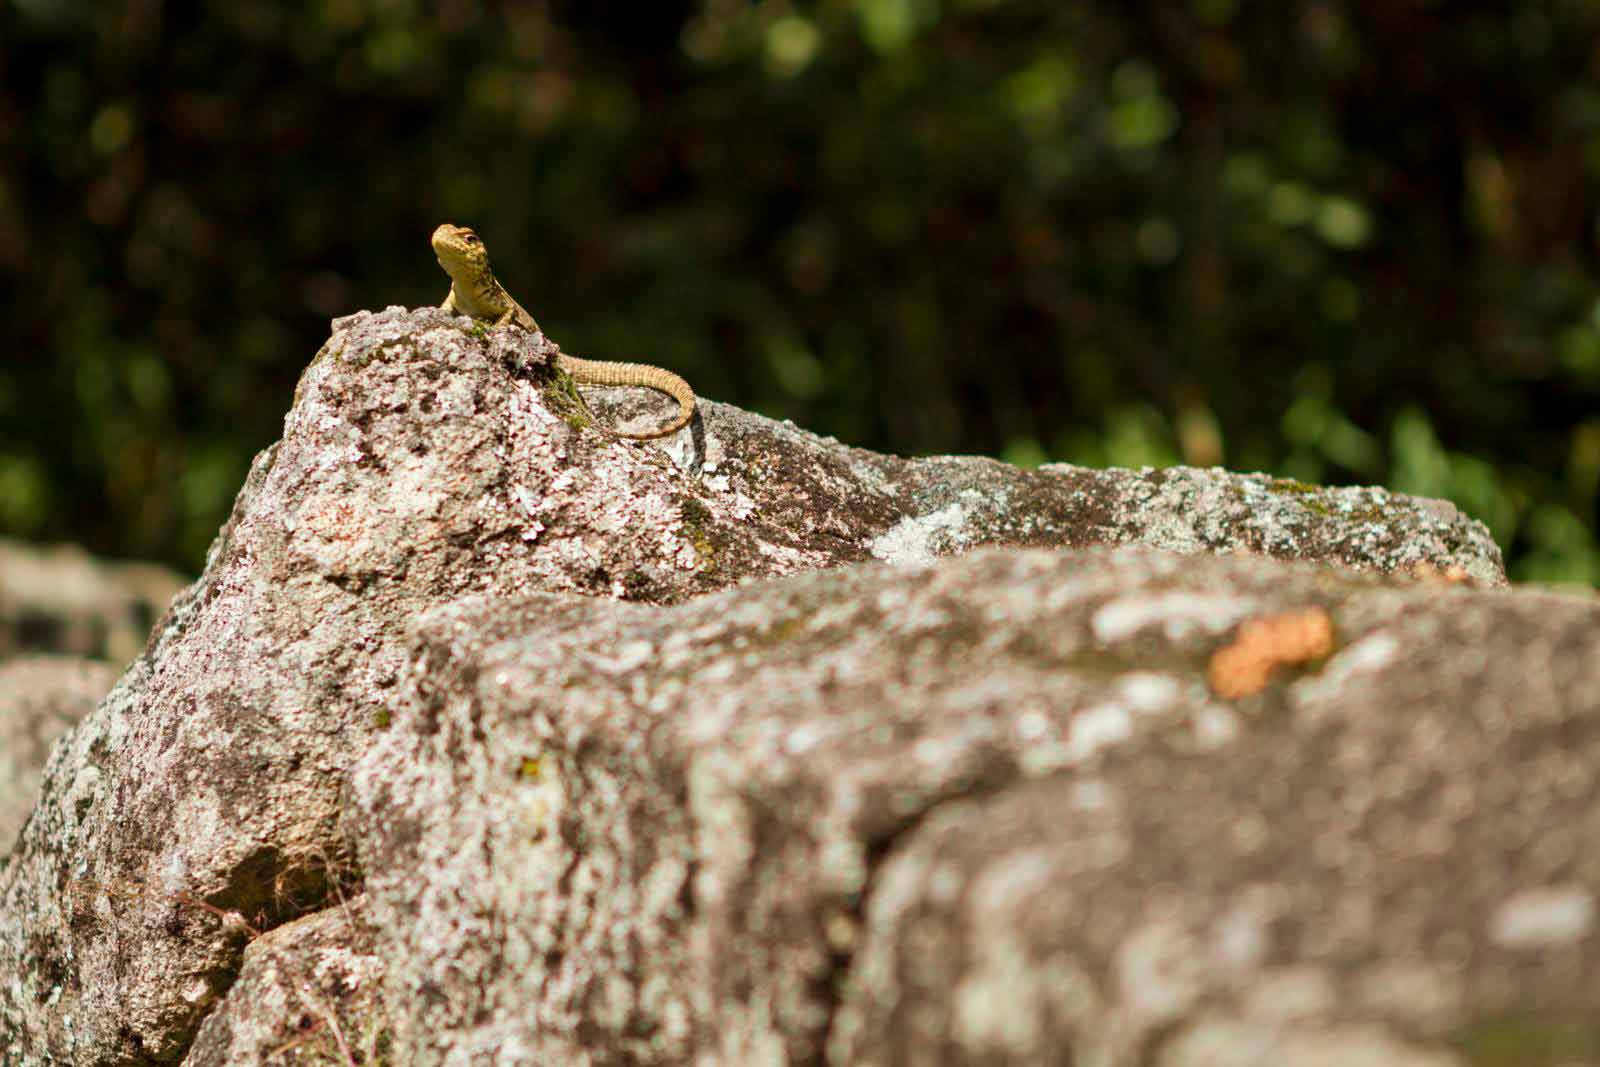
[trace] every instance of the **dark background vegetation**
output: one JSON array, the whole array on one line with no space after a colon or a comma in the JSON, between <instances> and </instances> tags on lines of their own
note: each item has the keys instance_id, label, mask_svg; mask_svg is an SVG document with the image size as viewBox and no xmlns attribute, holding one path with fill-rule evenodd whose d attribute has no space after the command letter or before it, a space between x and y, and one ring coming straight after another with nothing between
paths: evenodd
<instances>
[{"instance_id":1,"label":"dark background vegetation","mask_svg":"<svg viewBox=\"0 0 1600 1067\"><path fill-rule=\"evenodd\" d=\"M298 374L327 335L329 318L364 308L438 303L447 285L426 244L436 222L472 224L487 238L499 274L568 352L665 363L703 392L875 450L992 453L1019 463L1201 464L1450 497L1491 526L1519 579L1599 580L1600 390L1600 1L1482 3L1409 0L892 0L510 3L0 0L0 532L197 567L255 452L276 438Z\"/></svg>"}]
</instances>

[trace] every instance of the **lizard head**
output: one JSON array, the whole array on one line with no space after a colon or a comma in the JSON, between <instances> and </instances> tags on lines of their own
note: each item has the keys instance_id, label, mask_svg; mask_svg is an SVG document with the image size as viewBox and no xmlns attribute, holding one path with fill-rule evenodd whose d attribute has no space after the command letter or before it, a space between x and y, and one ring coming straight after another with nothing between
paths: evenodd
<instances>
[{"instance_id":1,"label":"lizard head","mask_svg":"<svg viewBox=\"0 0 1600 1067\"><path fill-rule=\"evenodd\" d=\"M461 276L474 277L490 275L486 247L472 229L445 223L437 227L431 238L431 245L441 266L453 279Z\"/></svg>"}]
</instances>

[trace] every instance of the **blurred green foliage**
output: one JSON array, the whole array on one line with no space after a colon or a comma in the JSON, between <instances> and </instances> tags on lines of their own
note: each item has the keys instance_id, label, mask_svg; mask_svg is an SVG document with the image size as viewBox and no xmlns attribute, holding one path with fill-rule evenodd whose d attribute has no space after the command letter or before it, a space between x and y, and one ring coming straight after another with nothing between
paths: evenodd
<instances>
[{"instance_id":1,"label":"blurred green foliage","mask_svg":"<svg viewBox=\"0 0 1600 1067\"><path fill-rule=\"evenodd\" d=\"M211 2L0 0L0 309L10 342L0 362L0 530L196 567L256 452L276 437L296 379L336 316L361 308L438 303L446 287L425 242L437 221L473 224L487 237L500 275L567 350L603 358L647 358L683 372L701 391L867 447L904 452L985 452L1023 463L1218 464L1326 483L1363 482L1452 499L1491 526L1518 578L1596 582L1600 453L1600 51L1600 0L1492 3L1191 0L1121 3L1062 0L703 0L699 3Z\"/></svg>"}]
</instances>

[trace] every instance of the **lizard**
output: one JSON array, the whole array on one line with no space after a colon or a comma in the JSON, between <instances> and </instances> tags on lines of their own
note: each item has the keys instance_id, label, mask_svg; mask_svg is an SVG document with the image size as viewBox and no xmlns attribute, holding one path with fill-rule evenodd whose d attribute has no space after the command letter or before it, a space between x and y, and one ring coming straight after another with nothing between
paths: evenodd
<instances>
[{"instance_id":1,"label":"lizard","mask_svg":"<svg viewBox=\"0 0 1600 1067\"><path fill-rule=\"evenodd\" d=\"M489 322L494 329L512 323L532 332L543 332L529 312L502 286L491 269L484 244L472 229L445 223L435 228L430 242L440 265L451 278L451 288L440 308ZM662 368L645 364L582 359L558 352L556 366L581 384L647 387L669 395L678 402L680 410L676 418L665 427L645 433L610 432L628 439L654 439L674 434L692 419L696 398L689 384L680 376Z\"/></svg>"}]
</instances>

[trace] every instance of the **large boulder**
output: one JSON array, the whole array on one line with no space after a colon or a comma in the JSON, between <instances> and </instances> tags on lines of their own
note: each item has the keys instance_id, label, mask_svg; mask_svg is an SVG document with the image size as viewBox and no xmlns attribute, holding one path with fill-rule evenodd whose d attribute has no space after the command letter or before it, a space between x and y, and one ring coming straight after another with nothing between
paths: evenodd
<instances>
[{"instance_id":1,"label":"large boulder","mask_svg":"<svg viewBox=\"0 0 1600 1067\"><path fill-rule=\"evenodd\" d=\"M440 627L485 626L460 638L468 652L499 631L517 648L532 640L504 611L565 623L586 642L573 666L604 688L618 722L635 713L632 694L653 692L657 643L627 632L698 632L671 619L717 610L773 618L767 598L810 597L826 607L787 630L752 629L722 670L780 672L791 642L836 616L841 639L861 611L883 616L950 565L949 582L966 590L968 561L938 562L980 546L1163 548L1175 575L1229 553L1237 574L1265 590L1294 581L1376 587L1380 576L1434 575L1501 585L1499 555L1483 528L1446 505L1372 490L1327 490L1223 471L1021 471L977 458L900 459L863 452L715 403L664 447L621 441L592 422L550 365L551 344L515 329L491 331L436 309L345 318L304 374L280 441L258 457L197 582L182 594L106 701L54 748L33 814L0 873L0 1047L17 1063L125 1064L177 1061L232 986L257 935L351 899L367 880L385 880L369 904L407 945L385 970L396 1009L397 1048L466 1057L417 1035L435 1007L431 975L452 943L434 936L463 869L411 870L412 906L401 904L390 863L435 847L439 819L472 834L483 807L508 804L537 848L556 849L549 835L586 832L575 819L591 788L645 787L592 765L552 726L544 746L519 752L508 801L437 791L440 773L471 779L481 752L461 746L455 771L442 772L433 746L458 714L517 720L510 708L430 710L433 691L481 696L438 657ZM534 866L519 889L563 936L528 956L486 918L457 914L478 943L507 948L495 969L549 986L527 1009L537 1032L480 1021L518 1047L571 1048L574 1032L608 1042L640 1004L665 1006L664 1030L625 1034L623 1055L649 1059L653 1048L820 1050L825 1036L815 991L762 986L761 949L728 939L766 931L737 926L675 927L692 941L619 948L596 915L645 906L724 915L725 881L666 873L631 888L625 872L581 873L582 908L550 892L551 867ZM664 794L648 805L655 822L595 832L662 835L689 871L728 871L720 846L745 839L795 870L794 900L753 900L752 920L786 926L770 974L824 983L847 972L859 908L881 857L861 842L894 839L904 814L1010 780L1004 744L965 769L926 767L894 791L894 820L862 831L843 808L793 842L781 811L759 814L760 835L697 820L763 795L748 737L729 733L726 752L690 783L707 808ZM1250 616L1188 590L1165 598L1132 591L1129 643L1110 660L1094 645L1038 681L1042 691L1068 693L1098 678L1163 671L1165 645L1142 643L1143 625L1231 640L1225 628ZM1020 714L1008 674L986 674L961 652L1001 632L1016 592L993 603L974 585L973 623L879 650L886 670L914 677L923 658L970 664L944 700L987 691L997 717ZM682 991L653 984L636 996L628 976L568 996L569 968L609 976L613 957L659 951L701 984L707 953L727 961L680 1011ZM872 751L888 771L915 771L938 751L893 744L928 692L885 686ZM816 713L780 687L748 696L775 745ZM592 396L601 417L637 428L660 416L655 401L614 390ZM627 743L667 745L659 786L700 758L654 726ZM406 754L388 773L439 798L424 814L359 756ZM1057 556L1091 583L1116 570L1105 556ZM716 1014L748 971L753 997L724 1022ZM1036 593L1050 610L1068 611L1077 579ZM861 853L845 881L818 842ZM669 658L704 687L693 640ZM1036 757L1027 775L1075 773L1075 762ZM558 716L533 687L522 715L532 722ZM1049 634L1017 629L1014 654L1051 643ZM1062 730L1067 705L1045 705L1035 726ZM1228 692L1248 692L1255 674L1220 672ZM796 584L721 593L743 582L787 576ZM911 568L817 572L876 559ZM1336 564L1348 570L1293 571L1282 559ZM574 676L575 698L592 710L603 701ZM602 954L592 965L566 956L573 945ZM819 676L820 698L852 678ZM447 1034L465 1026L446 1007L438 1019ZM1432 585L1408 587L1421 606L1436 595ZM620 737L596 728L597 752ZM502 1011L503 985L482 977ZM1118 712L1089 718L1112 730Z\"/></svg>"},{"instance_id":2,"label":"large boulder","mask_svg":"<svg viewBox=\"0 0 1600 1067\"><path fill-rule=\"evenodd\" d=\"M1592 1058L1600 985L1600 868L1587 851L1600 828L1600 605L1592 599L1406 584L1274 561L1099 549L1077 552L990 550L919 567L873 566L753 584L671 608L554 597L462 600L422 622L395 719L352 774L350 833L361 857L402 1062L451 1063L492 1048L495 1063L726 1063L1469 1064L1513 1035L1516 1055L1556 1046Z\"/></svg>"}]
</instances>

